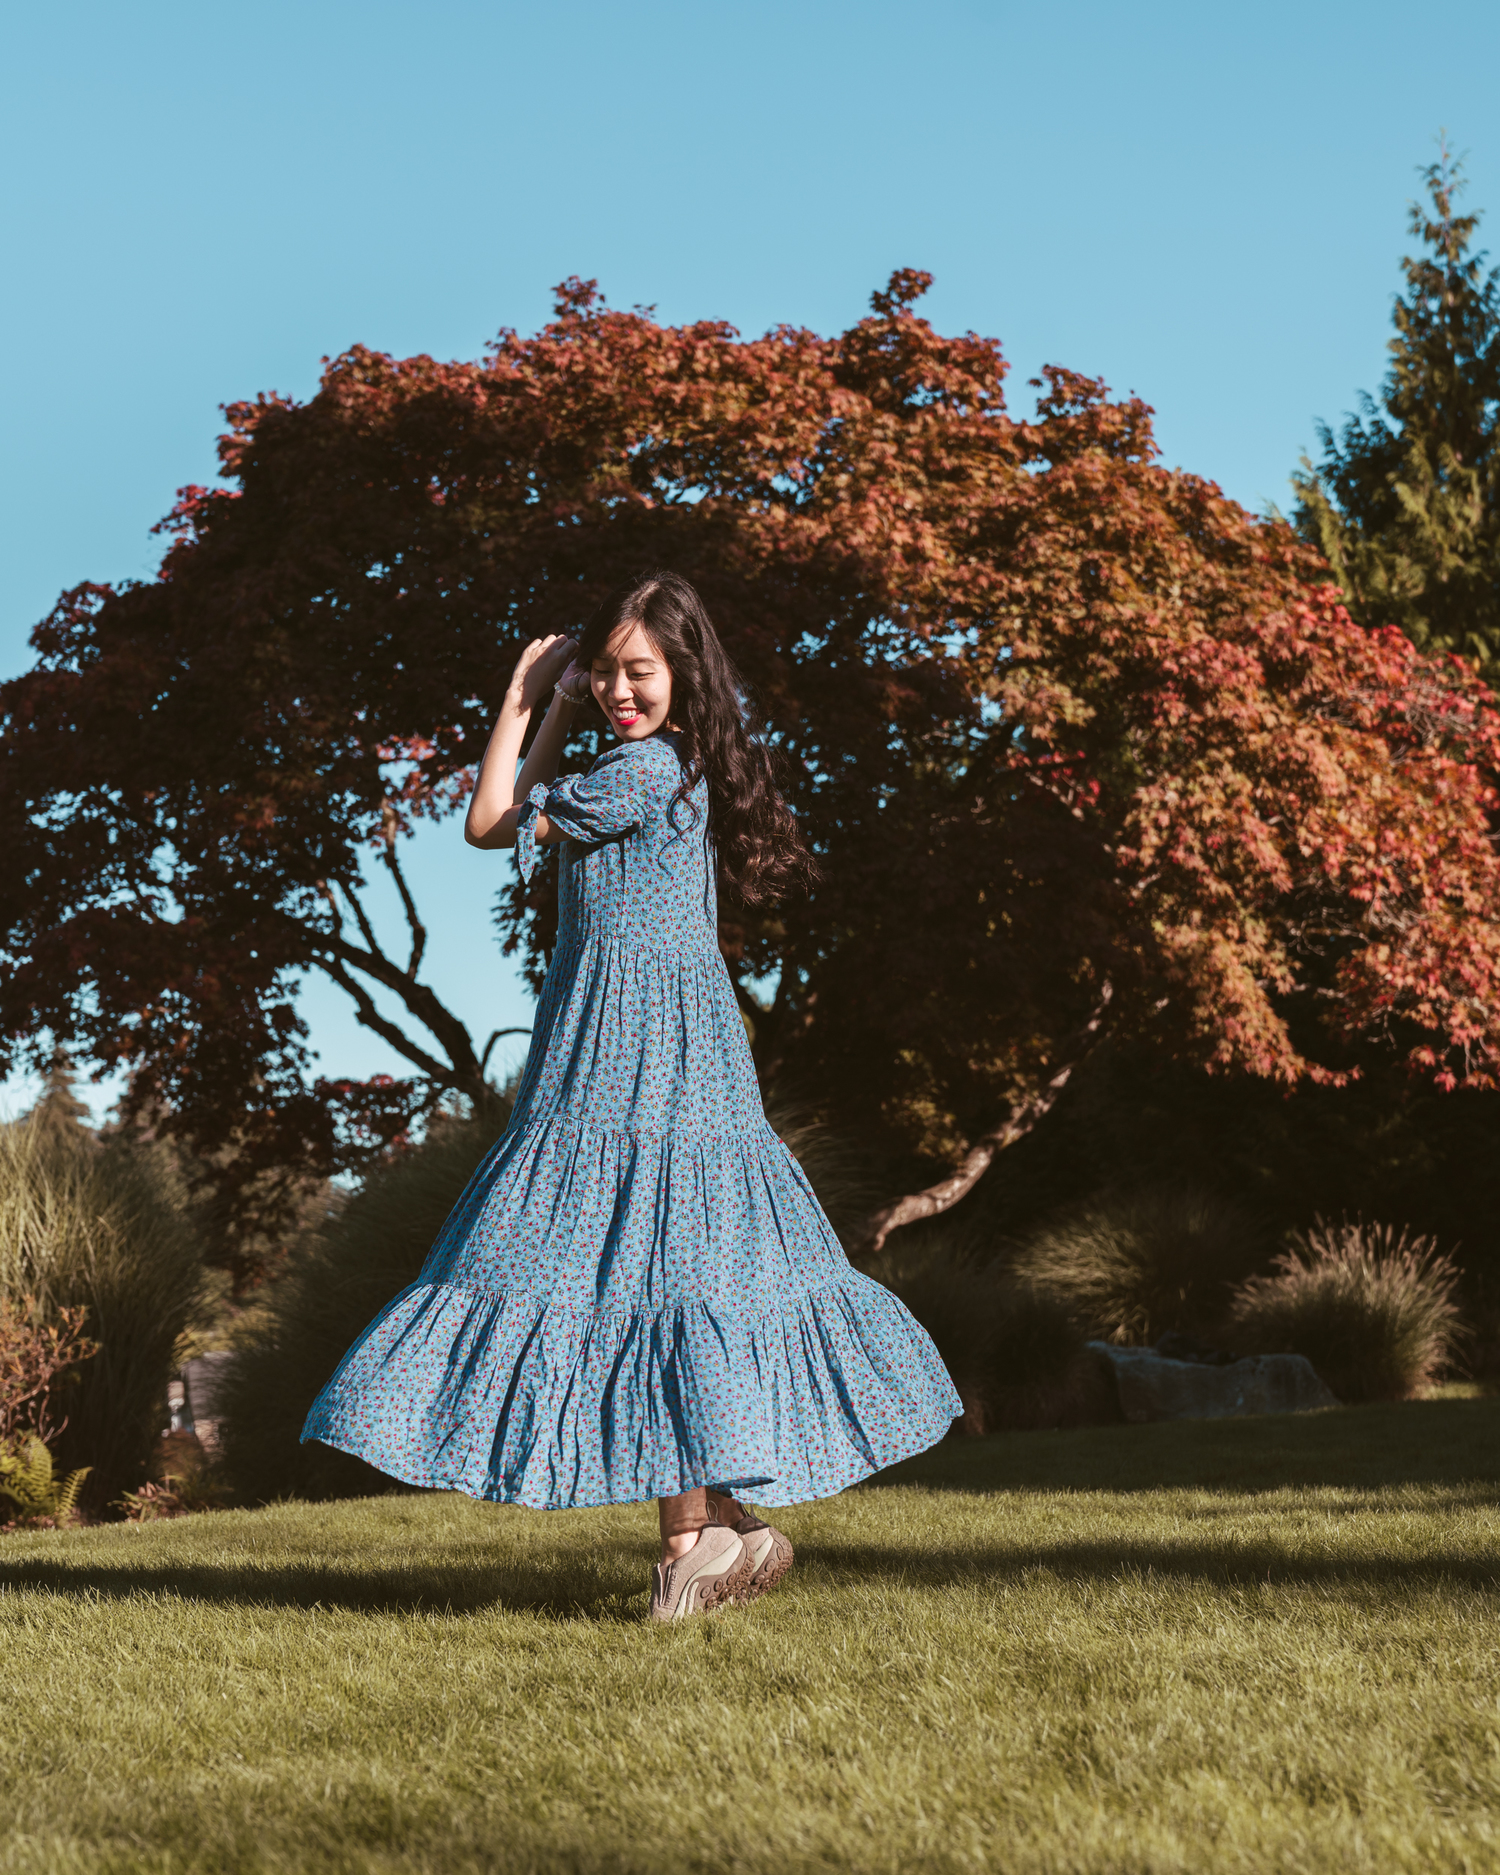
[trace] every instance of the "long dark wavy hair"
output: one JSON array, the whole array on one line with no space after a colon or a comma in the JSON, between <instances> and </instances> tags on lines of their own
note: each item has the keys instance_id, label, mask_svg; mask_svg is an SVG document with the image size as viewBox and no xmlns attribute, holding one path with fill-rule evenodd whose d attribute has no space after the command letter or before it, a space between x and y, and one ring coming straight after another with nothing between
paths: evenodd
<instances>
[{"instance_id":1,"label":"long dark wavy hair","mask_svg":"<svg viewBox=\"0 0 1500 1875\"><path fill-rule=\"evenodd\" d=\"M687 580L670 571L651 571L622 584L605 598L580 636L576 662L587 669L620 626L639 622L672 673L671 722L678 733L683 779L670 811L675 823L678 804L687 801L700 778L707 779L712 833L722 885L747 905L767 904L794 890L808 888L817 877L816 864L779 789L776 756L748 727L743 683L725 651L698 593Z\"/></svg>"}]
</instances>

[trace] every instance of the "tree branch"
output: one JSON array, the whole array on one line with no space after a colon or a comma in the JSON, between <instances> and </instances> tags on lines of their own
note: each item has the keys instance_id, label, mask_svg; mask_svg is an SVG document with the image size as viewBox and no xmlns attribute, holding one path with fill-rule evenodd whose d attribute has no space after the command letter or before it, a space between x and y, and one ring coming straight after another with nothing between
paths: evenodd
<instances>
[{"instance_id":1,"label":"tree branch","mask_svg":"<svg viewBox=\"0 0 1500 1875\"><path fill-rule=\"evenodd\" d=\"M953 1175L922 1191L905 1195L868 1218L856 1252L866 1258L877 1255L894 1229L942 1213L968 1194L999 1152L1026 1136L1054 1105L1075 1070L1098 1043L1114 985L1106 979L1090 1019L1064 1049L1068 1058L1042 1087L1015 1108L999 1126L980 1137Z\"/></svg>"},{"instance_id":2,"label":"tree branch","mask_svg":"<svg viewBox=\"0 0 1500 1875\"><path fill-rule=\"evenodd\" d=\"M459 1085L460 1077L453 1066L446 1067L411 1041L398 1025L381 1015L365 987L349 974L338 957L324 954L317 957L318 966L355 1002L357 1021L382 1037L399 1053L443 1087Z\"/></svg>"},{"instance_id":3,"label":"tree branch","mask_svg":"<svg viewBox=\"0 0 1500 1875\"><path fill-rule=\"evenodd\" d=\"M394 992L414 1018L421 1022L450 1055L451 1068L436 1069L447 1085L459 1086L479 1098L483 1093L483 1076L465 1025L449 1012L429 987L412 981L403 970L379 951L362 950L336 932L320 934L320 966L352 994L369 1002L368 994L345 973L342 978L330 967L332 961L358 971ZM377 1032L403 1036L403 1054L416 1062L415 1044L406 1041L401 1030L381 1016L376 1018L387 1026ZM362 1009L358 1019L374 1028L375 1023L367 1021Z\"/></svg>"},{"instance_id":4,"label":"tree branch","mask_svg":"<svg viewBox=\"0 0 1500 1875\"><path fill-rule=\"evenodd\" d=\"M406 971L407 978L414 979L424 953L427 934L418 914L396 854L396 817L391 804L386 802L383 819L384 845L384 861L396 884L412 935L412 948Z\"/></svg>"},{"instance_id":5,"label":"tree branch","mask_svg":"<svg viewBox=\"0 0 1500 1875\"><path fill-rule=\"evenodd\" d=\"M771 1014L771 1006L762 1004L731 974L731 985L742 1014L748 1016L752 1024L758 1025L768 1020Z\"/></svg>"},{"instance_id":6,"label":"tree branch","mask_svg":"<svg viewBox=\"0 0 1500 1875\"><path fill-rule=\"evenodd\" d=\"M525 1027L497 1028L488 1038L479 1060L479 1066L481 1074L485 1072L491 1052L497 1040L509 1035L530 1034L531 1030Z\"/></svg>"},{"instance_id":7,"label":"tree branch","mask_svg":"<svg viewBox=\"0 0 1500 1875\"><path fill-rule=\"evenodd\" d=\"M370 953L385 963L385 958L362 904L354 889L347 882L341 882L344 893L353 910L361 932Z\"/></svg>"}]
</instances>

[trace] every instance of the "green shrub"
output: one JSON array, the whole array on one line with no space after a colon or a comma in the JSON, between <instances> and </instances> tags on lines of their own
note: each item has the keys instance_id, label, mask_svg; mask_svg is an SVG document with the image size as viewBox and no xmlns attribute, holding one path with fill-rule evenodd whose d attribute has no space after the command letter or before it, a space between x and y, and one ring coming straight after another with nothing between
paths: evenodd
<instances>
[{"instance_id":1,"label":"green shrub","mask_svg":"<svg viewBox=\"0 0 1500 1875\"><path fill-rule=\"evenodd\" d=\"M1085 1336L1121 1344L1148 1344L1172 1330L1213 1338L1223 1334L1234 1286L1266 1261L1271 1247L1262 1228L1240 1208L1206 1191L1154 1185L1125 1193L1106 1193L1064 1210L1029 1234L1009 1256L1014 1275L1057 1298Z\"/></svg>"},{"instance_id":2,"label":"green shrub","mask_svg":"<svg viewBox=\"0 0 1500 1875\"><path fill-rule=\"evenodd\" d=\"M988 1370L978 1389L979 1431L1048 1429L1119 1422L1123 1418L1112 1373L1100 1357L1086 1349L1067 1308L1050 1292L1014 1277L1000 1281Z\"/></svg>"},{"instance_id":3,"label":"green shrub","mask_svg":"<svg viewBox=\"0 0 1500 1875\"><path fill-rule=\"evenodd\" d=\"M266 1288L235 1334L236 1359L219 1386L218 1403L224 1465L238 1493L254 1502L294 1495L320 1499L364 1495L389 1487L390 1480L364 1462L316 1442L302 1446L299 1436L307 1411L356 1337L384 1305L417 1278L434 1239L495 1135L493 1123L446 1121L432 1129L424 1143L373 1173L343 1208L295 1249L284 1274Z\"/></svg>"},{"instance_id":4,"label":"green shrub","mask_svg":"<svg viewBox=\"0 0 1500 1875\"><path fill-rule=\"evenodd\" d=\"M1448 1363L1462 1334L1455 1294L1459 1273L1450 1259L1437 1253L1434 1241L1359 1221L1330 1225L1319 1218L1312 1230L1296 1234L1269 1274L1242 1283L1232 1306L1238 1348L1247 1353L1293 1352L1305 1355L1338 1399L1348 1403L1409 1398L1423 1390Z\"/></svg>"},{"instance_id":5,"label":"green shrub","mask_svg":"<svg viewBox=\"0 0 1500 1875\"><path fill-rule=\"evenodd\" d=\"M174 1431L159 1441L152 1466L153 1476L135 1491L126 1492L116 1504L129 1522L149 1522L226 1507L232 1495L217 1453L207 1452L194 1434Z\"/></svg>"},{"instance_id":6,"label":"green shrub","mask_svg":"<svg viewBox=\"0 0 1500 1875\"><path fill-rule=\"evenodd\" d=\"M122 1138L104 1142L45 1103L33 1115L0 1128L0 1291L16 1302L31 1296L41 1322L60 1324L69 1310L85 1309L87 1331L100 1347L83 1365L65 1401L69 1422L56 1447L61 1466L90 1468L89 1502L105 1504L141 1481L165 1419L165 1397L178 1337L194 1318L203 1290L201 1251L191 1204L170 1155L162 1148Z\"/></svg>"}]
</instances>

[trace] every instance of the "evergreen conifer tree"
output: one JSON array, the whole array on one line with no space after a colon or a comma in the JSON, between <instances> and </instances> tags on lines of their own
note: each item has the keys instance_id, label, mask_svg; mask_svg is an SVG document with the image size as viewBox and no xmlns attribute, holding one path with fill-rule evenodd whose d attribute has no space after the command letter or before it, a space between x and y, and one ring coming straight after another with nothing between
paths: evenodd
<instances>
[{"instance_id":1,"label":"evergreen conifer tree","mask_svg":"<svg viewBox=\"0 0 1500 1875\"><path fill-rule=\"evenodd\" d=\"M56 1048L46 1073L41 1094L31 1114L49 1140L66 1139L74 1143L84 1141L95 1143L89 1127L90 1110L75 1092L76 1078L72 1062L66 1050Z\"/></svg>"},{"instance_id":2,"label":"evergreen conifer tree","mask_svg":"<svg viewBox=\"0 0 1500 1875\"><path fill-rule=\"evenodd\" d=\"M1340 437L1321 424L1322 461L1316 468L1306 457L1294 481L1299 529L1327 558L1356 617L1367 626L1396 625L1424 650L1449 650L1477 663L1490 683L1500 682L1500 269L1484 272L1485 254L1469 252L1479 216L1456 214L1453 203L1464 186L1462 168L1442 141L1438 160L1422 172L1431 204L1412 204L1410 227L1426 251L1402 261L1407 287L1395 304L1390 368L1378 403L1361 393L1362 414L1348 417Z\"/></svg>"}]
</instances>

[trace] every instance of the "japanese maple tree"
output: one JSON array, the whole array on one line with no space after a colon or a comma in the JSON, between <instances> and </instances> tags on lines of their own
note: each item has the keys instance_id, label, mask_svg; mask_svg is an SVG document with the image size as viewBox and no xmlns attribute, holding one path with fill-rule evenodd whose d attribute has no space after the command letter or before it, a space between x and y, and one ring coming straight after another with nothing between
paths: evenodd
<instances>
[{"instance_id":1,"label":"japanese maple tree","mask_svg":"<svg viewBox=\"0 0 1500 1875\"><path fill-rule=\"evenodd\" d=\"M1341 1075L1351 1038L1379 1034L1444 1085L1493 1085L1500 1051L1500 875L1493 836L1498 720L1469 667L1351 622L1318 556L1285 526L1256 520L1205 482L1157 463L1147 407L1052 369L1032 420L1008 414L996 342L938 335L914 310L927 276L898 273L856 327L831 339L787 327L748 341L720 323L669 327L569 282L553 323L531 338L504 332L483 362L450 364L353 350L328 365L316 397L230 406L221 488L184 490L156 581L71 591L36 633L37 668L4 687L0 807L13 864L0 888L6 960L0 1022L11 1056L69 1048L132 1073L132 1096L242 1180L271 1165L349 1163L448 1092L486 1103L484 1049L423 979L423 923L400 866L413 818L448 814L463 797L511 662L529 636L577 627L606 589L646 565L670 565L699 585L785 761L788 790L818 847L824 879L813 897L763 916L725 905L723 939L764 1078L791 1083L943 1180L872 1221L872 1236L961 1194L995 1150L1043 1113L1075 1060L1104 1033L1151 1032L1186 1060L1284 1081ZM322 970L411 1067L406 1079L362 1087L311 1080L295 985ZM496 910L504 943L538 976L554 927L550 867L525 888L506 868ZM362 897L370 865L388 869L409 916L404 956L381 949ZM600 744L598 727L581 726L579 764Z\"/></svg>"}]
</instances>

